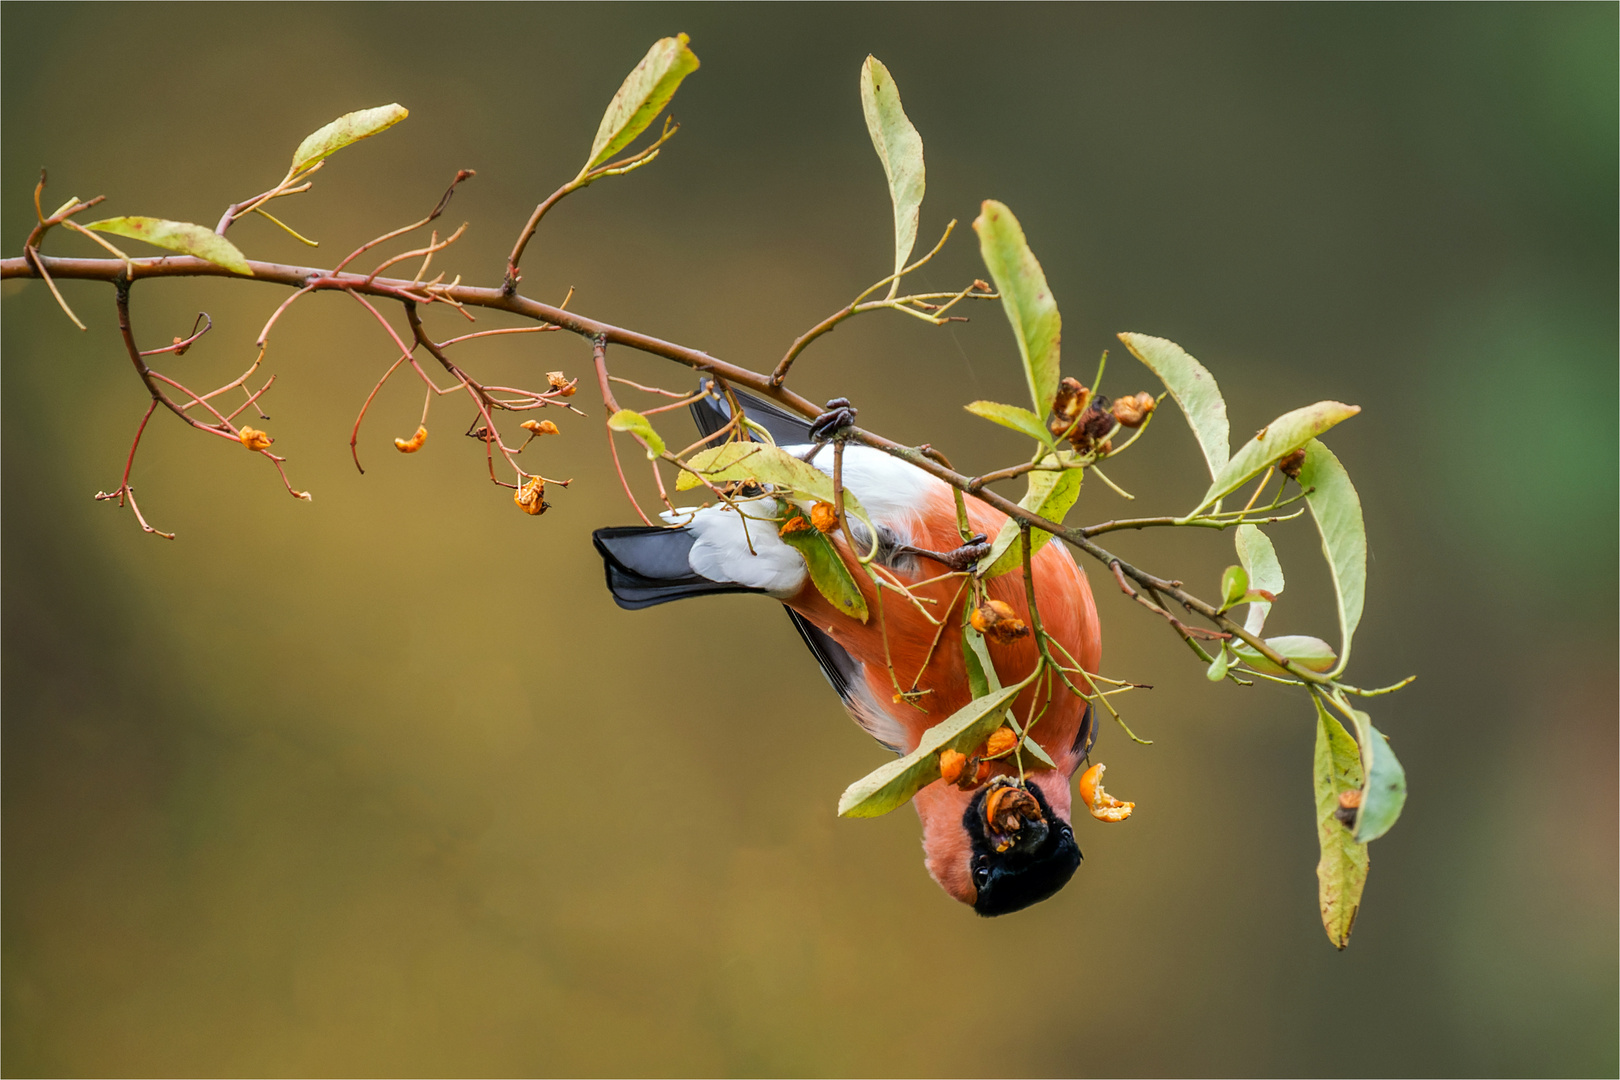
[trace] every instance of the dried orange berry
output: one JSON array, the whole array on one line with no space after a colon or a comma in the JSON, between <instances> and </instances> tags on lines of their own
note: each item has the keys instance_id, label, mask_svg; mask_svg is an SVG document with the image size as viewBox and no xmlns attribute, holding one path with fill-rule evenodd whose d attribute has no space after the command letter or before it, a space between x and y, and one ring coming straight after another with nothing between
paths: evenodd
<instances>
[{"instance_id":1,"label":"dried orange berry","mask_svg":"<svg viewBox=\"0 0 1620 1080\"><path fill-rule=\"evenodd\" d=\"M1306 451L1302 448L1293 452L1278 462L1278 469L1288 477L1297 481L1306 458Z\"/></svg>"},{"instance_id":2,"label":"dried orange berry","mask_svg":"<svg viewBox=\"0 0 1620 1080\"><path fill-rule=\"evenodd\" d=\"M985 825L988 839L997 852L1004 852L1016 846L1026 850L1039 845L1045 838L1050 828L1038 802L1026 789L1004 778L993 785L984 803Z\"/></svg>"},{"instance_id":3,"label":"dried orange berry","mask_svg":"<svg viewBox=\"0 0 1620 1080\"><path fill-rule=\"evenodd\" d=\"M967 760L965 756L957 751L947 748L941 751L939 756L941 776L948 784L956 784L962 773Z\"/></svg>"},{"instance_id":4,"label":"dried orange berry","mask_svg":"<svg viewBox=\"0 0 1620 1080\"><path fill-rule=\"evenodd\" d=\"M811 521L815 528L823 533L830 533L839 528L838 518L834 504L822 501L816 501L811 508Z\"/></svg>"},{"instance_id":5,"label":"dried orange berry","mask_svg":"<svg viewBox=\"0 0 1620 1080\"><path fill-rule=\"evenodd\" d=\"M514 494L514 501L519 508L531 515L541 515L550 507L544 500L544 480L539 476L534 476L520 486Z\"/></svg>"},{"instance_id":6,"label":"dried orange berry","mask_svg":"<svg viewBox=\"0 0 1620 1080\"><path fill-rule=\"evenodd\" d=\"M788 515L779 529L779 535L785 537L791 534L810 530L812 525L798 508L789 506Z\"/></svg>"},{"instance_id":7,"label":"dried orange berry","mask_svg":"<svg viewBox=\"0 0 1620 1080\"><path fill-rule=\"evenodd\" d=\"M238 435L238 439L245 448L254 451L260 451L268 449L274 442L273 438L263 431L251 427L243 426Z\"/></svg>"},{"instance_id":8,"label":"dried orange berry","mask_svg":"<svg viewBox=\"0 0 1620 1080\"><path fill-rule=\"evenodd\" d=\"M996 757L1011 752L1018 743L1018 737L1008 726L1002 726L990 734L986 747L986 757Z\"/></svg>"},{"instance_id":9,"label":"dried orange berry","mask_svg":"<svg viewBox=\"0 0 1620 1080\"><path fill-rule=\"evenodd\" d=\"M999 600L990 600L974 610L970 617L970 624L992 641L1005 645L1029 635L1029 627L1018 617L1011 606Z\"/></svg>"},{"instance_id":10,"label":"dried orange berry","mask_svg":"<svg viewBox=\"0 0 1620 1080\"><path fill-rule=\"evenodd\" d=\"M970 616L970 624L981 633L987 633L990 627L1004 617L1013 617L1014 614L1010 606L1001 601L991 600L976 608Z\"/></svg>"},{"instance_id":11,"label":"dried orange berry","mask_svg":"<svg viewBox=\"0 0 1620 1080\"><path fill-rule=\"evenodd\" d=\"M1348 790L1339 793L1338 800L1341 808L1350 809L1358 808L1362 805L1363 793L1359 790Z\"/></svg>"},{"instance_id":12,"label":"dried orange berry","mask_svg":"<svg viewBox=\"0 0 1620 1080\"><path fill-rule=\"evenodd\" d=\"M526 420L519 426L535 435L549 435L560 433L558 428L552 421L546 420L542 421Z\"/></svg>"},{"instance_id":13,"label":"dried orange berry","mask_svg":"<svg viewBox=\"0 0 1620 1080\"><path fill-rule=\"evenodd\" d=\"M1068 428L1079 414L1091 392L1074 377L1066 377L1061 380L1053 403L1052 412L1057 419L1062 421L1061 425L1054 424L1054 433L1060 433Z\"/></svg>"},{"instance_id":14,"label":"dried orange berry","mask_svg":"<svg viewBox=\"0 0 1620 1080\"><path fill-rule=\"evenodd\" d=\"M1122 821L1129 817L1135 806L1134 802L1120 801L1105 792L1102 781L1106 766L1100 763L1092 766L1082 775L1079 784L1079 796L1096 819L1107 822Z\"/></svg>"},{"instance_id":15,"label":"dried orange berry","mask_svg":"<svg viewBox=\"0 0 1620 1080\"><path fill-rule=\"evenodd\" d=\"M1115 420L1123 427L1135 429L1140 426L1156 407L1156 399L1149 393L1144 392L1118 399L1113 404L1112 412Z\"/></svg>"},{"instance_id":16,"label":"dried orange berry","mask_svg":"<svg viewBox=\"0 0 1620 1080\"><path fill-rule=\"evenodd\" d=\"M577 380L568 380L563 372L559 371L547 372L547 378L551 391L565 397L573 396L577 389Z\"/></svg>"},{"instance_id":17,"label":"dried orange berry","mask_svg":"<svg viewBox=\"0 0 1620 1080\"><path fill-rule=\"evenodd\" d=\"M419 450L425 443L428 433L425 426L419 426L412 438L408 440L395 438L394 443L396 449L403 453L413 453Z\"/></svg>"}]
</instances>

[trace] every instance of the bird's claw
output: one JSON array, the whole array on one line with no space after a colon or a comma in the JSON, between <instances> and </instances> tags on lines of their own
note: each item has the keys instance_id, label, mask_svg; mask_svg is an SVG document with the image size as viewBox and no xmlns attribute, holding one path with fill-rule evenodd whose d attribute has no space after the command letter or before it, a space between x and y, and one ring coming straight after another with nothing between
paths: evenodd
<instances>
[{"instance_id":1,"label":"bird's claw","mask_svg":"<svg viewBox=\"0 0 1620 1080\"><path fill-rule=\"evenodd\" d=\"M991 548L986 536L981 533L973 536L956 549L946 552L940 552L906 546L904 552L923 556L943 564L955 572L967 571L988 554Z\"/></svg>"},{"instance_id":2,"label":"bird's claw","mask_svg":"<svg viewBox=\"0 0 1620 1080\"><path fill-rule=\"evenodd\" d=\"M840 397L828 401L822 414L813 422L809 432L811 440L819 443L833 438L843 429L853 425L858 410L852 406L848 399Z\"/></svg>"}]
</instances>

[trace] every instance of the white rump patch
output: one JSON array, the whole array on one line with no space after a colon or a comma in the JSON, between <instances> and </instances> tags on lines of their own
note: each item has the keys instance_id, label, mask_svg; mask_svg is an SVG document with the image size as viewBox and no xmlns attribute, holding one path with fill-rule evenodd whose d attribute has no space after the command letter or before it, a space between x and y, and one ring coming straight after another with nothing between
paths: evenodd
<instances>
[{"instance_id":1,"label":"white rump patch","mask_svg":"<svg viewBox=\"0 0 1620 1080\"><path fill-rule=\"evenodd\" d=\"M732 582L765 591L778 599L789 599L801 589L808 575L799 553L780 539L774 522L762 519L779 513L771 499L740 503L749 516L746 520L728 505L663 512L661 516L668 524L683 525L696 537L688 559L693 571L713 581ZM855 494L875 524L888 529L903 543L911 543L918 533L922 510L943 484L914 466L870 447L846 446L843 462L843 481L847 489ZM812 463L825 474L832 474L832 449L824 448ZM810 449L808 445L782 448L800 457Z\"/></svg>"},{"instance_id":2,"label":"white rump patch","mask_svg":"<svg viewBox=\"0 0 1620 1080\"><path fill-rule=\"evenodd\" d=\"M688 558L693 571L713 581L730 582L764 590L777 599L788 599L799 591L808 575L801 555L779 538L776 523L766 519L778 512L773 500L758 500L740 504L750 516L746 519L729 506L667 512L661 515L669 524L682 524L696 538Z\"/></svg>"}]
</instances>

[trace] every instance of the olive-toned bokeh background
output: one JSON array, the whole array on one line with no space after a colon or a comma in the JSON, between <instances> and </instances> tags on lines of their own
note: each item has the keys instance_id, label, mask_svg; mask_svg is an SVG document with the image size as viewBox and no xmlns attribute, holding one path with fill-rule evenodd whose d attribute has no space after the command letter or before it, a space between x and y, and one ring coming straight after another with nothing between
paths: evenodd
<instances>
[{"instance_id":1,"label":"olive-toned bokeh background","mask_svg":"<svg viewBox=\"0 0 1620 1080\"><path fill-rule=\"evenodd\" d=\"M841 787L884 759L845 717L773 604L741 596L627 614L604 594L588 530L632 520L607 463L597 404L532 452L548 473L578 478L538 520L487 483L464 403L439 402L425 453L401 458L388 441L414 429L421 398L404 378L383 393L363 435L364 478L348 462L348 424L391 347L358 306L329 294L303 301L276 331L269 427L313 504L290 500L264 462L156 416L134 474L146 513L179 540L156 540L92 493L114 485L144 399L117 342L110 289L64 285L90 332L74 331L38 282L4 287L4 1060L8 1074L1613 1074L1616 1069L1616 8L1612 6L1009 7L5 6L3 251L19 252L37 168L52 170L46 204L106 192L106 211L203 221L276 179L302 136L343 111L400 100L411 119L335 158L284 215L324 245L309 253L260 220L231 234L252 256L330 263L359 241L423 213L459 166L478 169L446 218L473 226L441 265L489 283L530 207L579 167L604 103L653 38L686 29L704 65L676 98L683 130L651 169L582 192L555 211L527 255L526 292L664 336L758 368L889 265L889 205L858 109L857 67L869 50L888 62L928 148L923 245L955 216L965 231L920 278L941 289L981 275L968 223L985 196L1014 207L1066 316L1066 370L1085 378L1119 329L1174 337L1221 379L1239 439L1285 409L1326 396L1365 406L1329 439L1359 483L1372 543L1368 606L1350 675L1365 686L1421 676L1373 709L1411 777L1407 816L1373 851L1371 882L1351 949L1334 953L1317 924L1309 704L1283 689L1211 686L1173 638L1093 573L1111 673L1157 684L1128 703L1144 749L1105 729L1098 754L1139 814L1120 828L1079 823L1087 863L1060 898L1013 917L984 922L940 894L921 867L914 814L845 823L832 814ZM801 390L852 396L876 430L938 444L969 469L1007 463L1021 446L959 405L1023 393L1011 338L997 309L945 331L882 315L840 328L800 362ZM171 369L203 384L237 370L283 289L176 280L136 286L142 342L166 341L206 308L218 329ZM1193 441L1172 411L1114 472L1147 513L1184 508L1203 485ZM1290 586L1272 626L1332 637L1332 601L1309 524L1277 530ZM1232 556L1227 535L1116 536L1120 551L1209 590ZM589 364L582 341L550 334L467 349L474 370L532 381ZM685 387L687 372L618 354L622 373ZM1102 520L1127 506L1094 483L1073 516ZM1111 389L1147 389L1147 373L1116 349ZM94 253L83 239L57 233L48 251Z\"/></svg>"}]
</instances>

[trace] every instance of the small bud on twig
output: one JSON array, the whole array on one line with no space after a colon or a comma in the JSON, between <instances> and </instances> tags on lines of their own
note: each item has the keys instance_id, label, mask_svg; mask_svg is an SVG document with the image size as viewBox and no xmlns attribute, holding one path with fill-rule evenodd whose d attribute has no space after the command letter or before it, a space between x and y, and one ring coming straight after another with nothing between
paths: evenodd
<instances>
[{"instance_id":1,"label":"small bud on twig","mask_svg":"<svg viewBox=\"0 0 1620 1080\"><path fill-rule=\"evenodd\" d=\"M550 507L544 500L544 479L539 476L534 476L520 486L514 494L514 501L518 507L528 514L537 516L544 513Z\"/></svg>"},{"instance_id":2,"label":"small bud on twig","mask_svg":"<svg viewBox=\"0 0 1620 1080\"><path fill-rule=\"evenodd\" d=\"M253 451L262 451L268 449L275 440L265 432L245 425L239 432L237 437L244 447Z\"/></svg>"},{"instance_id":3,"label":"small bud on twig","mask_svg":"<svg viewBox=\"0 0 1620 1080\"><path fill-rule=\"evenodd\" d=\"M547 379L552 391L564 397L573 396L577 391L577 380L568 380L563 372L559 371L547 372Z\"/></svg>"},{"instance_id":4,"label":"small bud on twig","mask_svg":"<svg viewBox=\"0 0 1620 1080\"><path fill-rule=\"evenodd\" d=\"M394 438L394 444L401 453L414 453L421 449L427 438L428 433L425 426L419 426L415 434L409 440Z\"/></svg>"},{"instance_id":5,"label":"small bud on twig","mask_svg":"<svg viewBox=\"0 0 1620 1080\"><path fill-rule=\"evenodd\" d=\"M528 420L523 422L520 426L535 436L559 434L559 428L550 420L537 421Z\"/></svg>"},{"instance_id":6,"label":"small bud on twig","mask_svg":"<svg viewBox=\"0 0 1620 1080\"><path fill-rule=\"evenodd\" d=\"M1151 393L1144 392L1118 399L1113 404L1112 411L1114 419L1123 427L1133 429L1138 428L1155 409L1157 402Z\"/></svg>"}]
</instances>

